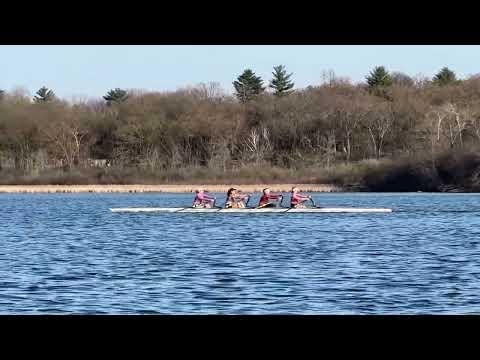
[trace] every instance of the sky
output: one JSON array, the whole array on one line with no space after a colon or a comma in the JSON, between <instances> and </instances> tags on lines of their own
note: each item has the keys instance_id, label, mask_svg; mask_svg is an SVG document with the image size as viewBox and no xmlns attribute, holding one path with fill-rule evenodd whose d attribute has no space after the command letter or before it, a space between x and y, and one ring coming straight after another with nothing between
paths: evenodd
<instances>
[{"instance_id":1,"label":"sky","mask_svg":"<svg viewBox=\"0 0 480 360\"><path fill-rule=\"evenodd\" d=\"M43 45L19 46L0 45L0 89L11 91L20 87L33 94L43 85L53 89L56 94L64 99L101 97L111 88L138 89L157 91L170 91L204 82L217 82L229 93L233 92L232 83L245 68L250 68L267 82L271 77L272 67L281 64L285 65L288 72L292 72L296 88L322 84L322 71L333 70L337 76L348 77L354 82L362 81L373 67L383 65L390 71L402 71L412 76L421 75L431 77L443 67L448 66L461 78L480 72L480 45L467 46L381 45L307 45L270 46L266 45L184 45L180 46L166 45L137 46L133 45L118 46L108 45L83 46L77 45L65 45L47 46Z\"/></svg>"}]
</instances>

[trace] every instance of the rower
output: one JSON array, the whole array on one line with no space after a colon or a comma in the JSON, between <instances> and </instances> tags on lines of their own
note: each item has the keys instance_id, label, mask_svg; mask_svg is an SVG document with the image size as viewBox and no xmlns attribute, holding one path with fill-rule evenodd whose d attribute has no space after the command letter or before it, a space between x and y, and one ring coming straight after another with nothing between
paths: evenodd
<instances>
[{"instance_id":1,"label":"rower","mask_svg":"<svg viewBox=\"0 0 480 360\"><path fill-rule=\"evenodd\" d=\"M283 198L283 194L271 194L270 190L269 188L265 188L264 190L263 188L263 194L259 202L258 208L277 207L278 207L278 201L278 200ZM271 202L271 200L273 200L277 201L277 203L276 204Z\"/></svg>"},{"instance_id":2,"label":"rower","mask_svg":"<svg viewBox=\"0 0 480 360\"><path fill-rule=\"evenodd\" d=\"M293 208L306 208L304 202L312 199L312 197L308 195L303 195L300 193L300 189L297 187L293 187L291 191L291 198L290 207Z\"/></svg>"},{"instance_id":3,"label":"rower","mask_svg":"<svg viewBox=\"0 0 480 360\"><path fill-rule=\"evenodd\" d=\"M242 193L241 191L235 188L230 188L227 193L227 197L226 201L225 208L245 208L246 206L246 200L248 203L248 199L249 199L251 195Z\"/></svg>"},{"instance_id":4,"label":"rower","mask_svg":"<svg viewBox=\"0 0 480 360\"><path fill-rule=\"evenodd\" d=\"M192 207L197 208L214 208L215 198L216 197L206 194L204 189L197 189L195 198L193 202Z\"/></svg>"}]
</instances>

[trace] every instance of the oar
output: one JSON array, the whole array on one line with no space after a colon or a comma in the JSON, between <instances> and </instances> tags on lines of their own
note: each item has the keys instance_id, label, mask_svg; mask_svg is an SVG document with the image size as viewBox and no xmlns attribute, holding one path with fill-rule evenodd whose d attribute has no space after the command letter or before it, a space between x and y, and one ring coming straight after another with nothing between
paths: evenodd
<instances>
[{"instance_id":1,"label":"oar","mask_svg":"<svg viewBox=\"0 0 480 360\"><path fill-rule=\"evenodd\" d=\"M222 207L218 206L216 206L216 198L214 198L214 200L212 208L218 209L222 209Z\"/></svg>"},{"instance_id":2,"label":"oar","mask_svg":"<svg viewBox=\"0 0 480 360\"><path fill-rule=\"evenodd\" d=\"M321 208L321 207L316 205L315 202L311 196L310 199L310 200L312 204L313 208Z\"/></svg>"}]
</instances>

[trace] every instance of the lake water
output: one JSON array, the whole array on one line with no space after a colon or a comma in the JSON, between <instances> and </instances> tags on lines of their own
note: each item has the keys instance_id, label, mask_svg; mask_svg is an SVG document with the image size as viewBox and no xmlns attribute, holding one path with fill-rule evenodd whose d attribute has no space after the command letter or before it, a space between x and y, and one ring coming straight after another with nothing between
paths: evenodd
<instances>
[{"instance_id":1,"label":"lake water","mask_svg":"<svg viewBox=\"0 0 480 360\"><path fill-rule=\"evenodd\" d=\"M178 207L191 205L192 194L0 194L3 221L0 230L0 314L350 314L480 314L480 194L391 194L357 193L314 194L317 204L325 206L392 207L396 212L384 214L154 214L110 213L110 207Z\"/></svg>"}]
</instances>

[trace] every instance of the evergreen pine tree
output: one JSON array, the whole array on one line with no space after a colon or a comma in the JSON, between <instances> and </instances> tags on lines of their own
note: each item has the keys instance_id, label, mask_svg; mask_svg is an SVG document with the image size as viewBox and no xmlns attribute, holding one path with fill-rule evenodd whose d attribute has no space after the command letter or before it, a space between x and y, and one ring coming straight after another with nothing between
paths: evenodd
<instances>
[{"instance_id":1,"label":"evergreen pine tree","mask_svg":"<svg viewBox=\"0 0 480 360\"><path fill-rule=\"evenodd\" d=\"M456 74L447 67L443 67L433 78L433 83L437 85L442 86L455 83L458 82L457 77L456 79Z\"/></svg>"},{"instance_id":2,"label":"evergreen pine tree","mask_svg":"<svg viewBox=\"0 0 480 360\"><path fill-rule=\"evenodd\" d=\"M284 96L289 94L293 92L292 88L294 87L294 83L290 79L293 73L287 74L284 65L280 65L275 67L274 66L273 78L270 82L269 88L274 89L274 95L279 96Z\"/></svg>"},{"instance_id":3,"label":"evergreen pine tree","mask_svg":"<svg viewBox=\"0 0 480 360\"><path fill-rule=\"evenodd\" d=\"M128 95L127 91L119 88L116 88L111 90L104 96L103 97L104 99L107 103L109 106L112 102L116 102L119 103L124 101L128 99Z\"/></svg>"},{"instance_id":4,"label":"evergreen pine tree","mask_svg":"<svg viewBox=\"0 0 480 360\"><path fill-rule=\"evenodd\" d=\"M370 73L366 78L367 82L368 85L370 89L373 89L381 87L386 87L391 85L392 83L392 78L391 76L385 68L386 67L380 66L376 66Z\"/></svg>"},{"instance_id":5,"label":"evergreen pine tree","mask_svg":"<svg viewBox=\"0 0 480 360\"><path fill-rule=\"evenodd\" d=\"M2 100L5 94L5 91L1 89L0 90L0 100Z\"/></svg>"},{"instance_id":6,"label":"evergreen pine tree","mask_svg":"<svg viewBox=\"0 0 480 360\"><path fill-rule=\"evenodd\" d=\"M240 102L245 103L252 99L256 96L262 93L265 89L263 86L263 81L260 77L256 76L254 72L250 69L246 69L233 83L235 90L235 94Z\"/></svg>"},{"instance_id":7,"label":"evergreen pine tree","mask_svg":"<svg viewBox=\"0 0 480 360\"><path fill-rule=\"evenodd\" d=\"M33 99L36 103L45 103L54 100L55 96L54 92L46 87L44 85L43 87L39 89Z\"/></svg>"}]
</instances>

